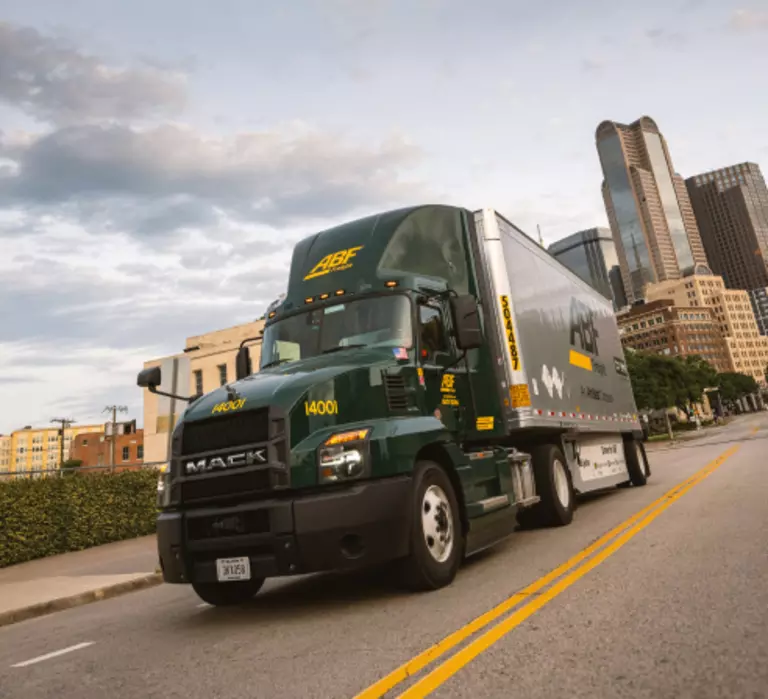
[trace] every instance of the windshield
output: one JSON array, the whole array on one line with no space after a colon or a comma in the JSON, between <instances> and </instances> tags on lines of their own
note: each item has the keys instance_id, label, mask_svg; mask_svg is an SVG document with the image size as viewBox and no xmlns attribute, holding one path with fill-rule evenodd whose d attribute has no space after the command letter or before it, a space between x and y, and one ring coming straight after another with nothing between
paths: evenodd
<instances>
[{"instance_id":1,"label":"windshield","mask_svg":"<svg viewBox=\"0 0 768 699\"><path fill-rule=\"evenodd\" d=\"M309 311L278 321L266 328L262 344L261 368L281 362L303 359L332 351L338 351L346 347L399 347L410 348L412 344L411 306L408 298L404 294L351 301Z\"/></svg>"}]
</instances>

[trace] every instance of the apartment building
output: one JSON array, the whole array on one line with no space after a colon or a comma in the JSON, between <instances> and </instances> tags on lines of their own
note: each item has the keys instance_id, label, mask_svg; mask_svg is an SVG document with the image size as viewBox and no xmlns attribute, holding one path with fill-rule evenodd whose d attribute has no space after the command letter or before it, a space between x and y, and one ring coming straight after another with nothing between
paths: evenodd
<instances>
[{"instance_id":1,"label":"apartment building","mask_svg":"<svg viewBox=\"0 0 768 699\"><path fill-rule=\"evenodd\" d=\"M0 435L0 474L9 472L11 464L11 435Z\"/></svg>"},{"instance_id":2,"label":"apartment building","mask_svg":"<svg viewBox=\"0 0 768 699\"><path fill-rule=\"evenodd\" d=\"M719 372L730 372L731 368L727 345L718 321L712 308L696 306L677 306L672 299L661 299L635 306L617 315L620 336L623 347L670 356L685 356L698 355L705 359Z\"/></svg>"},{"instance_id":3,"label":"apartment building","mask_svg":"<svg viewBox=\"0 0 768 699\"><path fill-rule=\"evenodd\" d=\"M676 279L708 264L684 179L674 169L667 144L658 126L653 119L645 116L628 125L610 121L601 122L596 131L596 145L604 177L602 193L618 256L625 292L630 303L644 298L644 289L647 284Z\"/></svg>"},{"instance_id":4,"label":"apartment building","mask_svg":"<svg viewBox=\"0 0 768 699\"><path fill-rule=\"evenodd\" d=\"M160 366L163 374L163 390L189 396L207 392L236 379L235 358L242 341L248 339L259 338L264 328L264 319L187 338L185 347L182 353L145 362L144 368ZM150 392L144 388L144 463L155 463L167 460L170 446L170 434L186 404ZM254 368L258 367L260 356L260 341L248 343Z\"/></svg>"},{"instance_id":5,"label":"apartment building","mask_svg":"<svg viewBox=\"0 0 768 699\"><path fill-rule=\"evenodd\" d=\"M0 452L0 472L4 470L4 463L7 457L7 473L26 473L37 476L59 469L61 458L61 442L58 427L34 428L28 425L22 429L12 432L9 437L10 445L6 452L8 455L5 459ZM91 432L98 433L104 431L104 424L93 424L89 425L73 425L65 429L63 445L64 460L68 460L73 441L79 434Z\"/></svg>"},{"instance_id":6,"label":"apartment building","mask_svg":"<svg viewBox=\"0 0 768 699\"><path fill-rule=\"evenodd\" d=\"M679 280L673 280L647 286L647 295L648 302L661 299L670 299L678 306L689 306L702 309L710 309L717 321L726 343L731 371L753 376L759 384L765 385L765 369L768 364L768 337L760 335L748 292L741 290L732 290L726 288L722 277L714 275L693 275Z\"/></svg>"}]
</instances>

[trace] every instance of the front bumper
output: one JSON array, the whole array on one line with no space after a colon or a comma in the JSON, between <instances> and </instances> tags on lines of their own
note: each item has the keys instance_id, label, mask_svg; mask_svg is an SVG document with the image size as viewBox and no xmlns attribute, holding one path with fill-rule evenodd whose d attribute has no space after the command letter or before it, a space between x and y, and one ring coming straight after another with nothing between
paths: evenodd
<instances>
[{"instance_id":1,"label":"front bumper","mask_svg":"<svg viewBox=\"0 0 768 699\"><path fill-rule=\"evenodd\" d=\"M287 499L260 500L229 507L215 507L160 513L157 522L158 551L165 582L172 583L216 582L216 558L249 556L253 577L271 577L356 568L379 563L408 555L411 518L411 477L397 478L357 483L346 488Z\"/></svg>"}]
</instances>

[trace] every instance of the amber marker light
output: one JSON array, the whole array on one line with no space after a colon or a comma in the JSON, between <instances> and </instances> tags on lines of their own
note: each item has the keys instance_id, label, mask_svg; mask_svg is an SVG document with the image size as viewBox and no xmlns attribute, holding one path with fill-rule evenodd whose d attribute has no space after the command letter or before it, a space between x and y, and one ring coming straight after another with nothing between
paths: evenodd
<instances>
[{"instance_id":1,"label":"amber marker light","mask_svg":"<svg viewBox=\"0 0 768 699\"><path fill-rule=\"evenodd\" d=\"M369 427L364 429L354 430L338 433L330 436L324 443L325 446L331 446L340 445L352 442L364 440L368 435L370 431Z\"/></svg>"}]
</instances>

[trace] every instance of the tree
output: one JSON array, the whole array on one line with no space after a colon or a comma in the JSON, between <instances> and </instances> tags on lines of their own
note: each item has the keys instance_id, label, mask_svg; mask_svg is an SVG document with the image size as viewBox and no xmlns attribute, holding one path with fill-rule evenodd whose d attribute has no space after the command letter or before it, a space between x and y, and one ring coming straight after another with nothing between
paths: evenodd
<instances>
[{"instance_id":1,"label":"tree","mask_svg":"<svg viewBox=\"0 0 768 699\"><path fill-rule=\"evenodd\" d=\"M696 355L680 358L628 350L626 357L636 403L641 410L664 410L668 433L672 437L671 425L666 410L673 406L684 409L692 402L700 401L705 389L717 384L717 372L708 362Z\"/></svg>"},{"instance_id":2,"label":"tree","mask_svg":"<svg viewBox=\"0 0 768 699\"><path fill-rule=\"evenodd\" d=\"M751 376L739 373L724 373L718 375L718 385L723 399L732 402L737 400L749 394L757 392L759 388L755 379Z\"/></svg>"},{"instance_id":3,"label":"tree","mask_svg":"<svg viewBox=\"0 0 768 699\"><path fill-rule=\"evenodd\" d=\"M62 462L61 469L62 475L74 475L78 473L80 468L82 465L82 460L76 459L69 459Z\"/></svg>"}]
</instances>

